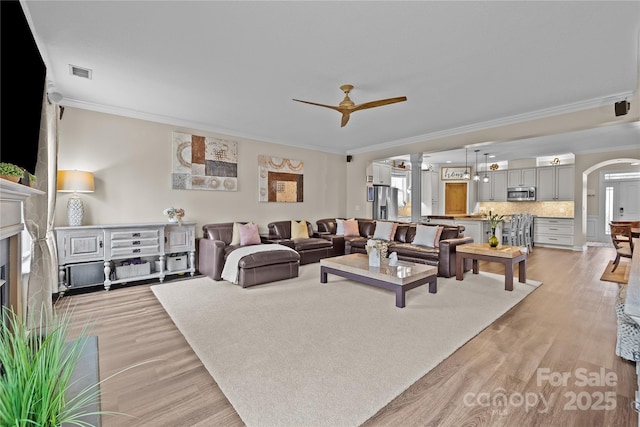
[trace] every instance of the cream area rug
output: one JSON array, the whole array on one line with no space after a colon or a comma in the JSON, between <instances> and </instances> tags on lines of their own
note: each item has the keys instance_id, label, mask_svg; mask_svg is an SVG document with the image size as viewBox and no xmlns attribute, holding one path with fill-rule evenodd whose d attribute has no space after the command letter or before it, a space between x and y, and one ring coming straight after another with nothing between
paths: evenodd
<instances>
[{"instance_id":1,"label":"cream area rug","mask_svg":"<svg viewBox=\"0 0 640 427\"><path fill-rule=\"evenodd\" d=\"M151 286L152 290L244 422L249 426L357 426L365 421L447 357L542 284L530 279L525 285L514 279L514 291L504 291L504 276L487 273L465 273L464 280L438 278L438 293L430 294L426 285L406 292L406 308L395 308L395 293L330 275L327 284L320 284L320 267L317 263L301 267L298 278L245 288L224 281L216 282L208 278L199 278Z\"/></svg>"}]
</instances>

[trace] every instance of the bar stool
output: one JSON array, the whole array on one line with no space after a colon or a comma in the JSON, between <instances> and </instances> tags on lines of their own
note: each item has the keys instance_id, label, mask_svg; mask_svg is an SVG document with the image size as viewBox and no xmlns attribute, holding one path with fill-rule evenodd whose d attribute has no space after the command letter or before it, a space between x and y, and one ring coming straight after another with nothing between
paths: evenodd
<instances>
[{"instance_id":1,"label":"bar stool","mask_svg":"<svg viewBox=\"0 0 640 427\"><path fill-rule=\"evenodd\" d=\"M519 228L519 245L527 247L528 251L532 253L532 241L531 228L533 220L533 214L524 214L520 223Z\"/></svg>"},{"instance_id":2,"label":"bar stool","mask_svg":"<svg viewBox=\"0 0 640 427\"><path fill-rule=\"evenodd\" d=\"M511 246L518 245L518 229L521 218L521 215L511 215L510 221L506 221L502 231L502 241L507 244Z\"/></svg>"}]
</instances>

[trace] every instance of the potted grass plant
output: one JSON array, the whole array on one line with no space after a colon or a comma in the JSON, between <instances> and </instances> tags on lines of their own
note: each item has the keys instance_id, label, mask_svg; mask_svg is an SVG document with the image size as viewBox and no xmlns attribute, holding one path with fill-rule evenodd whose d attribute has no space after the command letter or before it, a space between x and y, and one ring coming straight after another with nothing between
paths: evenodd
<instances>
[{"instance_id":1,"label":"potted grass plant","mask_svg":"<svg viewBox=\"0 0 640 427\"><path fill-rule=\"evenodd\" d=\"M24 170L21 168L11 163L1 162L0 165L0 178L2 178L13 182L17 182L24 177Z\"/></svg>"},{"instance_id":2,"label":"potted grass plant","mask_svg":"<svg viewBox=\"0 0 640 427\"><path fill-rule=\"evenodd\" d=\"M72 374L83 353L89 326L82 326L78 337L74 339L69 338L71 316L69 310L54 316L54 320L50 322L41 319L36 329L29 330L21 319L10 309L4 308L2 313L4 320L0 328L0 424L4 426L25 427L37 426L54 427L64 425L91 426L85 420L87 416L104 414L112 412L90 410L99 400L99 382L86 387L72 396L70 391L74 385Z\"/></svg>"}]
</instances>

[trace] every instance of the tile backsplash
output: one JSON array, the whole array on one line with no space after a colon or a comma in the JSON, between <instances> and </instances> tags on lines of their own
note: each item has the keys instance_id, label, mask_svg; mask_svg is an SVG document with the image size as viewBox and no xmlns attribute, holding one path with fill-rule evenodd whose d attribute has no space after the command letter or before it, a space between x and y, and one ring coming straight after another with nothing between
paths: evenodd
<instances>
[{"instance_id":1,"label":"tile backsplash","mask_svg":"<svg viewBox=\"0 0 640 427\"><path fill-rule=\"evenodd\" d=\"M484 212L488 213L489 211L503 215L506 214L513 214L530 213L537 216L546 217L565 217L574 218L574 202L479 202L479 212Z\"/></svg>"}]
</instances>

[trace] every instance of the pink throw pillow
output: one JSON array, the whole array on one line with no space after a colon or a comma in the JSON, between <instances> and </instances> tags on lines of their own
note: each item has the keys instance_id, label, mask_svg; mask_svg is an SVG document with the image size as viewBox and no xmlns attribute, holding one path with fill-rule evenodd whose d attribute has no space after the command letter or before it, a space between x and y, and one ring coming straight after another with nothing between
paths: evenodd
<instances>
[{"instance_id":1,"label":"pink throw pillow","mask_svg":"<svg viewBox=\"0 0 640 427\"><path fill-rule=\"evenodd\" d=\"M247 224L238 224L238 229L240 237L240 245L242 246L260 244L261 242L257 224L249 223Z\"/></svg>"},{"instance_id":2,"label":"pink throw pillow","mask_svg":"<svg viewBox=\"0 0 640 427\"><path fill-rule=\"evenodd\" d=\"M357 220L345 220L344 222L343 220L344 232L344 236L352 236L356 237L360 235L359 233L359 229Z\"/></svg>"},{"instance_id":3,"label":"pink throw pillow","mask_svg":"<svg viewBox=\"0 0 640 427\"><path fill-rule=\"evenodd\" d=\"M444 229L445 228L441 226L437 226L438 230L437 230L434 242L435 247L438 248L439 248L439 244L441 235Z\"/></svg>"}]
</instances>

